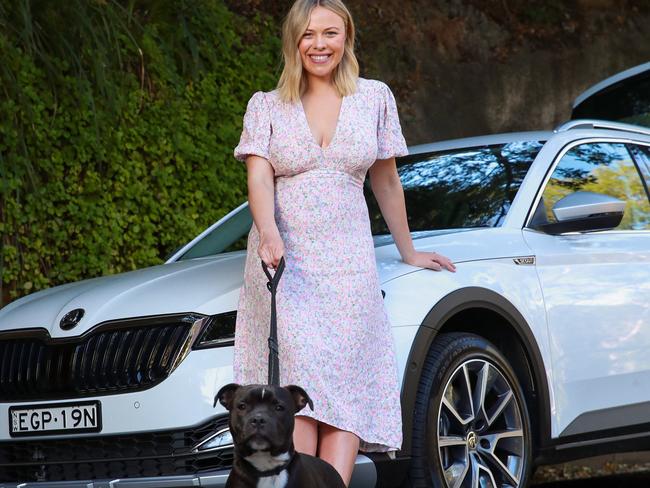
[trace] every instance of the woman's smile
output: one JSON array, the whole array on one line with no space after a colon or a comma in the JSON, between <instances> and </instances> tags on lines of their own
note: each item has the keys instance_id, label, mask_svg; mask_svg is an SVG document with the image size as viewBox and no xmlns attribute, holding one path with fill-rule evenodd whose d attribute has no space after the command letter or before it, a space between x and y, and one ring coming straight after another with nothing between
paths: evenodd
<instances>
[{"instance_id":1,"label":"woman's smile","mask_svg":"<svg viewBox=\"0 0 650 488\"><path fill-rule=\"evenodd\" d=\"M309 55L309 56L313 63L318 64L324 64L328 62L331 58L332 54L328 54L322 55L324 54L316 54L312 55Z\"/></svg>"}]
</instances>

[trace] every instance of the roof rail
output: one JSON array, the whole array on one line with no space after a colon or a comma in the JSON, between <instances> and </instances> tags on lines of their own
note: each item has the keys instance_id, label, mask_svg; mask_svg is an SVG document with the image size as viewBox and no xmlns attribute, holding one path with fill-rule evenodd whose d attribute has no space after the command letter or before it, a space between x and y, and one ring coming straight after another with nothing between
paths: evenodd
<instances>
[{"instance_id":1,"label":"roof rail","mask_svg":"<svg viewBox=\"0 0 650 488\"><path fill-rule=\"evenodd\" d=\"M579 119L566 122L555 128L553 132L557 133L575 129L600 129L624 131L650 136L650 128L637 125L609 121L590 119Z\"/></svg>"}]
</instances>

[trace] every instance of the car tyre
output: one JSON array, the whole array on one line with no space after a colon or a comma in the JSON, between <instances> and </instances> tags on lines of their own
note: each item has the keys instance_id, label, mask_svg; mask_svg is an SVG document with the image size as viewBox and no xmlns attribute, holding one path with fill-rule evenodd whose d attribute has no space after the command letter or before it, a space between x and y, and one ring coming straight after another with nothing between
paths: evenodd
<instances>
[{"instance_id":1,"label":"car tyre","mask_svg":"<svg viewBox=\"0 0 650 488\"><path fill-rule=\"evenodd\" d=\"M438 336L430 348L423 367L417 394L413 423L412 463L409 478L412 487L459 488L524 488L529 478L532 455L530 421L522 389L512 368L495 346L480 336L467 333L445 333Z\"/></svg>"}]
</instances>

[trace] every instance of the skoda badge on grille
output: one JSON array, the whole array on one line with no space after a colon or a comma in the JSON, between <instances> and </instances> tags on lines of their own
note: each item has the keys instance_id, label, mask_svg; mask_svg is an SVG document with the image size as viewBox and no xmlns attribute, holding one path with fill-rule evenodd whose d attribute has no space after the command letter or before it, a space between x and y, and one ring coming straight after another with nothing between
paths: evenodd
<instances>
[{"instance_id":1,"label":"skoda badge on grille","mask_svg":"<svg viewBox=\"0 0 650 488\"><path fill-rule=\"evenodd\" d=\"M72 329L74 327L79 323L82 318L84 314L84 309L74 309L66 314L60 321L60 325L61 329L66 330Z\"/></svg>"}]
</instances>

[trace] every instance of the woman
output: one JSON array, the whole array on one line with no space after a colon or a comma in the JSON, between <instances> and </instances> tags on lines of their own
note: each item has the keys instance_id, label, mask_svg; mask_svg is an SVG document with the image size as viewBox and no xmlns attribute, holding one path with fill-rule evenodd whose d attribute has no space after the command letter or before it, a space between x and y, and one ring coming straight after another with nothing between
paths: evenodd
<instances>
[{"instance_id":1,"label":"woman","mask_svg":"<svg viewBox=\"0 0 650 488\"><path fill-rule=\"evenodd\" d=\"M358 450L390 452L401 448L402 439L399 385L393 340L380 289L367 208L363 193L363 181L368 171L372 189L404 262L415 266L454 271L454 265L442 255L415 251L408 229L403 192L396 168L395 157L407 154L392 93L383 82L358 78L358 64L354 55L354 26L349 12L340 0L296 0L283 26L284 69L275 91L255 93L248 102L241 139L234 156L247 164L250 209L255 223L249 235L244 285L240 295L235 337L234 380L239 383L266 383L268 349L269 295L259 259L274 269L283 255L287 265L278 288L277 304L281 384L302 385L314 402L314 411L304 410L297 415L294 436L296 450L323 458L334 466L348 485Z\"/></svg>"}]
</instances>

